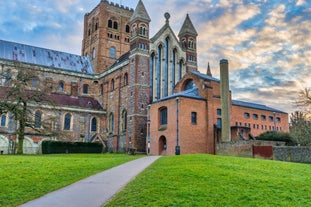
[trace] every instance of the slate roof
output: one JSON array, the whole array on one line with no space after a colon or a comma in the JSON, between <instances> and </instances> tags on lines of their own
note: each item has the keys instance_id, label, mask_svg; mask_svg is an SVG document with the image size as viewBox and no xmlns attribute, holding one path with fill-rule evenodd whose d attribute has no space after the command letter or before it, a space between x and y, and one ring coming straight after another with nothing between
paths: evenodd
<instances>
[{"instance_id":1,"label":"slate roof","mask_svg":"<svg viewBox=\"0 0 311 207\"><path fill-rule=\"evenodd\" d=\"M42 96L42 104L47 103L47 101L54 105L59 106L66 107L64 106L71 107L75 107L87 109L99 110L103 110L103 108L97 100L93 98L89 97L76 97L64 94L53 93L51 94L46 94ZM10 89L11 88L7 87L0 86L0 97L5 98L7 94ZM28 96L29 96L37 92L31 90L27 90L23 93Z\"/></svg>"},{"instance_id":2,"label":"slate roof","mask_svg":"<svg viewBox=\"0 0 311 207\"><path fill-rule=\"evenodd\" d=\"M141 20L150 22L151 20L143 3L141 0L139 0L139 1L135 10L130 20L132 22L136 20L136 19L140 19Z\"/></svg>"},{"instance_id":3,"label":"slate roof","mask_svg":"<svg viewBox=\"0 0 311 207\"><path fill-rule=\"evenodd\" d=\"M178 35L179 36L181 36L185 34L190 34L195 36L199 35L198 34L189 16L189 15L188 13L184 22Z\"/></svg>"},{"instance_id":4,"label":"slate roof","mask_svg":"<svg viewBox=\"0 0 311 207\"><path fill-rule=\"evenodd\" d=\"M166 100L175 98L180 97L193 98L191 99L205 100L205 98L201 96L200 97L198 92L199 92L198 88L194 86L193 88L187 90L172 94L172 95L165 97L162 98L156 101L153 102L160 102Z\"/></svg>"},{"instance_id":5,"label":"slate roof","mask_svg":"<svg viewBox=\"0 0 311 207\"><path fill-rule=\"evenodd\" d=\"M0 40L0 58L3 59L16 61L33 64L54 68L62 69L77 72L81 72L90 74L94 74L93 67L91 62L89 58L85 56L76 55L58 51L27 45L14 42L4 41L6 40Z\"/></svg>"},{"instance_id":6,"label":"slate roof","mask_svg":"<svg viewBox=\"0 0 311 207\"><path fill-rule=\"evenodd\" d=\"M193 74L199 77L204 80L211 81L220 82L220 80L211 76L201 73L197 71L193 71L195 72L190 72Z\"/></svg>"},{"instance_id":7,"label":"slate roof","mask_svg":"<svg viewBox=\"0 0 311 207\"><path fill-rule=\"evenodd\" d=\"M281 111L281 110L269 107L265 105L259 104L248 102L236 100L232 100L232 105L240 106L244 107L257 109L269 111L274 112L281 113L285 113L286 115L286 112Z\"/></svg>"},{"instance_id":8,"label":"slate roof","mask_svg":"<svg viewBox=\"0 0 311 207\"><path fill-rule=\"evenodd\" d=\"M129 60L130 50L129 52L125 53L118 58L110 67L111 68L112 68L128 60Z\"/></svg>"}]
</instances>

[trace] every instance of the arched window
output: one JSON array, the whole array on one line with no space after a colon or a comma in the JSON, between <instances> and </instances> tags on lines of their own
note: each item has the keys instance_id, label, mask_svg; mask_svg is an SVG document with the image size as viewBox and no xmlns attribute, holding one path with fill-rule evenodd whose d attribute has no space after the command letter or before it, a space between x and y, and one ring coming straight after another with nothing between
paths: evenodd
<instances>
[{"instance_id":1,"label":"arched window","mask_svg":"<svg viewBox=\"0 0 311 207\"><path fill-rule=\"evenodd\" d=\"M110 47L110 58L115 58L116 54L115 55L116 51L115 47Z\"/></svg>"},{"instance_id":2,"label":"arched window","mask_svg":"<svg viewBox=\"0 0 311 207\"><path fill-rule=\"evenodd\" d=\"M37 89L38 87L38 85L39 81L37 77L34 77L32 80L32 87L33 89Z\"/></svg>"},{"instance_id":3,"label":"arched window","mask_svg":"<svg viewBox=\"0 0 311 207\"><path fill-rule=\"evenodd\" d=\"M6 114L2 114L1 117L1 124L0 125L1 127L5 127L6 125L6 121L7 117Z\"/></svg>"},{"instance_id":4,"label":"arched window","mask_svg":"<svg viewBox=\"0 0 311 207\"><path fill-rule=\"evenodd\" d=\"M139 29L139 33L140 35L145 37L146 35L146 27L142 26L140 26Z\"/></svg>"},{"instance_id":5,"label":"arched window","mask_svg":"<svg viewBox=\"0 0 311 207\"><path fill-rule=\"evenodd\" d=\"M114 29L118 29L118 24L115 20L113 23L113 27Z\"/></svg>"},{"instance_id":6,"label":"arched window","mask_svg":"<svg viewBox=\"0 0 311 207\"><path fill-rule=\"evenodd\" d=\"M113 91L115 86L114 83L114 79L112 79L111 82L111 91Z\"/></svg>"},{"instance_id":7,"label":"arched window","mask_svg":"<svg viewBox=\"0 0 311 207\"><path fill-rule=\"evenodd\" d=\"M96 50L97 49L93 48L92 53L92 59L95 59L96 55Z\"/></svg>"},{"instance_id":8,"label":"arched window","mask_svg":"<svg viewBox=\"0 0 311 207\"><path fill-rule=\"evenodd\" d=\"M83 84L83 92L84 94L88 94L89 85L87 84Z\"/></svg>"},{"instance_id":9,"label":"arched window","mask_svg":"<svg viewBox=\"0 0 311 207\"><path fill-rule=\"evenodd\" d=\"M71 118L72 118L71 114L67 113L66 115L65 113L64 122L64 130L70 130L71 126Z\"/></svg>"},{"instance_id":10,"label":"arched window","mask_svg":"<svg viewBox=\"0 0 311 207\"><path fill-rule=\"evenodd\" d=\"M113 25L112 21L113 20L108 20L108 28L112 28L112 23Z\"/></svg>"},{"instance_id":11,"label":"arched window","mask_svg":"<svg viewBox=\"0 0 311 207\"><path fill-rule=\"evenodd\" d=\"M126 25L126 33L129 33L130 31L130 26L128 25Z\"/></svg>"},{"instance_id":12,"label":"arched window","mask_svg":"<svg viewBox=\"0 0 311 207\"><path fill-rule=\"evenodd\" d=\"M91 124L91 130L92 132L96 132L97 130L97 121L95 117L93 119L92 117Z\"/></svg>"},{"instance_id":13,"label":"arched window","mask_svg":"<svg viewBox=\"0 0 311 207\"><path fill-rule=\"evenodd\" d=\"M97 17L95 25L95 31L97 31L99 26L99 19Z\"/></svg>"},{"instance_id":14,"label":"arched window","mask_svg":"<svg viewBox=\"0 0 311 207\"><path fill-rule=\"evenodd\" d=\"M167 125L167 107L164 107L159 109L160 115L160 126Z\"/></svg>"},{"instance_id":15,"label":"arched window","mask_svg":"<svg viewBox=\"0 0 311 207\"><path fill-rule=\"evenodd\" d=\"M63 92L64 90L64 82L62 81L60 81L58 85L58 90L59 92Z\"/></svg>"},{"instance_id":16,"label":"arched window","mask_svg":"<svg viewBox=\"0 0 311 207\"><path fill-rule=\"evenodd\" d=\"M125 73L124 78L124 85L128 85L128 75L129 74Z\"/></svg>"},{"instance_id":17,"label":"arched window","mask_svg":"<svg viewBox=\"0 0 311 207\"><path fill-rule=\"evenodd\" d=\"M8 86L11 78L11 75L10 71L7 71L5 75L5 86Z\"/></svg>"},{"instance_id":18,"label":"arched window","mask_svg":"<svg viewBox=\"0 0 311 207\"><path fill-rule=\"evenodd\" d=\"M123 110L122 115L122 131L126 131L127 129L127 111L125 110Z\"/></svg>"},{"instance_id":19,"label":"arched window","mask_svg":"<svg viewBox=\"0 0 311 207\"><path fill-rule=\"evenodd\" d=\"M193 80L191 79L187 81L185 85L184 90L192 89L193 88L195 84Z\"/></svg>"},{"instance_id":20,"label":"arched window","mask_svg":"<svg viewBox=\"0 0 311 207\"><path fill-rule=\"evenodd\" d=\"M114 117L113 113L110 113L109 118L109 132L112 133L114 132Z\"/></svg>"},{"instance_id":21,"label":"arched window","mask_svg":"<svg viewBox=\"0 0 311 207\"><path fill-rule=\"evenodd\" d=\"M35 117L34 126L36 128L41 128L42 124L42 113L40 111L36 111L35 113Z\"/></svg>"}]
</instances>

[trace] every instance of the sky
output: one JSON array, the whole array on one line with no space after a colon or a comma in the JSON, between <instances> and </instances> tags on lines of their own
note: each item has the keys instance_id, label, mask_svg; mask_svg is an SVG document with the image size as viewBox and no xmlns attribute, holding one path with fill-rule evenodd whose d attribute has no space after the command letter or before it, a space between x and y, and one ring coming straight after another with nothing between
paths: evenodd
<instances>
[{"instance_id":1,"label":"sky","mask_svg":"<svg viewBox=\"0 0 311 207\"><path fill-rule=\"evenodd\" d=\"M142 0L151 18L150 29L150 38L165 24L164 12L170 12L170 25L177 36L187 13L189 15L199 35L197 46L199 71L205 73L209 61L214 78L219 78L219 61L226 58L229 62L230 78L230 87L233 99L241 100L270 106L290 113L298 109L294 103L298 96L298 92L304 88L311 87L311 0L174 0ZM84 14L91 11L101 0L0 0L0 39L76 54L81 54L81 44L83 36L83 22ZM135 9L139 0L111 0L110 1Z\"/></svg>"}]
</instances>

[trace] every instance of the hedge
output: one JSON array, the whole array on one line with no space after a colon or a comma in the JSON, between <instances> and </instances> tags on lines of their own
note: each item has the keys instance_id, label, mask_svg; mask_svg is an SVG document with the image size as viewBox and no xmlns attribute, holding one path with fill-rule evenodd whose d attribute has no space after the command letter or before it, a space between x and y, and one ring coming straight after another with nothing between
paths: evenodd
<instances>
[{"instance_id":1,"label":"hedge","mask_svg":"<svg viewBox=\"0 0 311 207\"><path fill-rule=\"evenodd\" d=\"M103 145L100 143L79 142L66 142L58 141L44 140L42 143L42 154L49 154L68 153L101 153L103 150Z\"/></svg>"},{"instance_id":2,"label":"hedge","mask_svg":"<svg viewBox=\"0 0 311 207\"><path fill-rule=\"evenodd\" d=\"M296 142L290 134L285 132L268 131L261 134L257 137L256 138L257 140L272 141L279 141L286 142L286 145L293 146L297 144Z\"/></svg>"}]
</instances>

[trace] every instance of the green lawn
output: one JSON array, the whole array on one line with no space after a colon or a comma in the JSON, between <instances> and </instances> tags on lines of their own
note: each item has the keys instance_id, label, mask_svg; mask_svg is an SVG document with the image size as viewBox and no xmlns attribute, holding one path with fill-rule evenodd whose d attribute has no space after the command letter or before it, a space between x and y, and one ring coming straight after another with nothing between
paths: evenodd
<instances>
[{"instance_id":1,"label":"green lawn","mask_svg":"<svg viewBox=\"0 0 311 207\"><path fill-rule=\"evenodd\" d=\"M112 200L107 206L124 206L128 207L133 206L187 206L191 207L198 206L217 206L221 207L226 206L256 206L260 207L267 206L284 206L288 207L293 206L301 207L306 206L311 206L311 165L266 160L206 155L183 155L181 156L169 156L160 158L143 172Z\"/></svg>"},{"instance_id":2,"label":"green lawn","mask_svg":"<svg viewBox=\"0 0 311 207\"><path fill-rule=\"evenodd\" d=\"M25 202L72 183L81 179L97 173L104 170L128 161L141 157L142 156L130 156L122 154L68 154L64 155L1 155L0 158L0 207L11 206L16 206Z\"/></svg>"}]
</instances>

